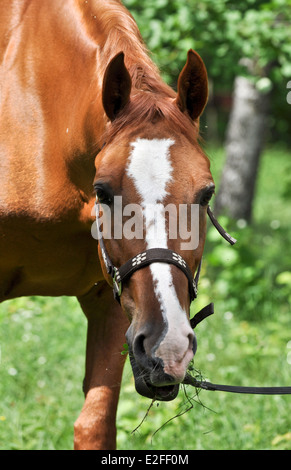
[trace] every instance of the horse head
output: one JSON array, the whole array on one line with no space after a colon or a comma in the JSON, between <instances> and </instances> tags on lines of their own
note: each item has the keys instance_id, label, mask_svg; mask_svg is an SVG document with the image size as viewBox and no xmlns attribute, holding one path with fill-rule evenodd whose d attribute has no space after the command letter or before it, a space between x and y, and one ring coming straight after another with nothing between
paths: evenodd
<instances>
[{"instance_id":1,"label":"horse head","mask_svg":"<svg viewBox=\"0 0 291 470\"><path fill-rule=\"evenodd\" d=\"M108 127L105 139L106 143L96 158L96 174L94 184L96 190L102 225L103 241L99 245L99 255L104 275L109 283L116 282L116 272L130 260L133 269L120 286L119 298L122 308L130 320L130 326L126 335L137 391L145 396L162 400L171 400L177 396L179 385L183 381L188 366L196 351L196 339L189 320L191 297L191 285L188 272L193 278L200 264L205 240L207 207L214 190L209 161L198 144L199 118L207 102L208 89L206 69L200 56L190 49L186 64L179 77L176 95L165 87L151 84L145 89L133 87L132 74L126 66L123 52L118 54L110 61L104 74L102 96L104 110L108 118ZM162 253L149 262L145 262L147 253L151 253ZM106 265L108 260L117 269L113 275Z\"/></svg>"}]
</instances>

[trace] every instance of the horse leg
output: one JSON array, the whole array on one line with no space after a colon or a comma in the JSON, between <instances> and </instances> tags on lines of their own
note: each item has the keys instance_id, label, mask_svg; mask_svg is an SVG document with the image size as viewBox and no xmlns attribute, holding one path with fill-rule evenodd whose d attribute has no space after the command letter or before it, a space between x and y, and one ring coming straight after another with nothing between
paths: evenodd
<instances>
[{"instance_id":1,"label":"horse leg","mask_svg":"<svg viewBox=\"0 0 291 470\"><path fill-rule=\"evenodd\" d=\"M125 356L121 354L125 340L124 336L129 324L126 316L117 302L113 298L112 289L103 281L97 285L87 294L78 299L88 321L86 363L86 370L84 384L85 402L80 415L74 426L75 433L74 446L76 450L110 450L116 448L116 414Z\"/></svg>"}]
</instances>

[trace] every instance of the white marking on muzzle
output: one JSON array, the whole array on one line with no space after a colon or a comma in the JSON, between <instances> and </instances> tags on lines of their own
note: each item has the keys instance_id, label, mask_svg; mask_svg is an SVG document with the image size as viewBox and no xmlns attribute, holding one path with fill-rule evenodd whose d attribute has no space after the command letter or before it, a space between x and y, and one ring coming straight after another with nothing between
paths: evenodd
<instances>
[{"instance_id":1,"label":"white marking on muzzle","mask_svg":"<svg viewBox=\"0 0 291 470\"><path fill-rule=\"evenodd\" d=\"M127 172L128 176L132 178L136 189L141 198L141 202L146 232L145 238L148 249L153 248L168 248L168 236L163 203L167 195L167 186L171 181L173 170L170 155L170 147L176 142L171 139L142 139L138 138L132 145ZM170 265L163 263L151 263L150 268L153 279L155 294L159 302L165 326L165 334L155 351L155 355L163 360L165 372L182 379L185 373L185 368L192 357L191 348L189 350L189 337L193 335L186 313L181 306L173 282Z\"/></svg>"}]
</instances>

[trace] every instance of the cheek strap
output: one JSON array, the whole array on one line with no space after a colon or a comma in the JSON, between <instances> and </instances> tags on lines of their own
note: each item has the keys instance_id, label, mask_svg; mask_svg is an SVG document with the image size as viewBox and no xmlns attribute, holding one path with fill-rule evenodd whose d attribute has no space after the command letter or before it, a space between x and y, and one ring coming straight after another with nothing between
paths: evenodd
<instances>
[{"instance_id":1,"label":"cheek strap","mask_svg":"<svg viewBox=\"0 0 291 470\"><path fill-rule=\"evenodd\" d=\"M218 231L222 237L232 245L233 245L238 241L225 231L225 230L219 223L215 217L209 206L207 208L207 213L211 221L214 226Z\"/></svg>"}]
</instances>

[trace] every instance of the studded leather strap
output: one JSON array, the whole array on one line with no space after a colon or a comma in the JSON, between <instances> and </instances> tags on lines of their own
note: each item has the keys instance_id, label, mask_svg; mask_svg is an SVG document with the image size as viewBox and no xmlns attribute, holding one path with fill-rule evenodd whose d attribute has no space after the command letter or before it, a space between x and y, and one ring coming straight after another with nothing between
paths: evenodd
<instances>
[{"instance_id":1,"label":"studded leather strap","mask_svg":"<svg viewBox=\"0 0 291 470\"><path fill-rule=\"evenodd\" d=\"M155 262L161 262L174 265L183 271L188 280L189 292L191 301L197 297L197 281L196 276L193 280L192 272L182 256L171 250L160 248L152 248L154 249L149 249L137 255L126 262L120 268L116 268L115 275L115 279L118 284L122 283L130 277L134 272Z\"/></svg>"}]
</instances>

